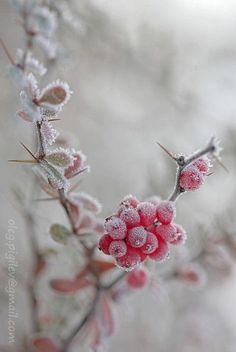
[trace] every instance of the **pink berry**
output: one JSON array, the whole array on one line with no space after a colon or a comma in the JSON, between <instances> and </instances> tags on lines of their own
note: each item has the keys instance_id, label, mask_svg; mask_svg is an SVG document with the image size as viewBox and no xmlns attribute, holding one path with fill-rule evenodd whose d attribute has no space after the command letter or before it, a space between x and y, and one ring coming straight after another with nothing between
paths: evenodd
<instances>
[{"instance_id":1,"label":"pink berry","mask_svg":"<svg viewBox=\"0 0 236 352\"><path fill-rule=\"evenodd\" d=\"M163 224L170 224L175 216L176 211L174 203L170 201L162 201L157 205L156 212L158 221L159 221Z\"/></svg>"},{"instance_id":2,"label":"pink berry","mask_svg":"<svg viewBox=\"0 0 236 352\"><path fill-rule=\"evenodd\" d=\"M148 232L145 244L141 247L143 253L147 254L151 254L152 253L157 249L158 245L158 241L156 235L155 236L152 232Z\"/></svg>"},{"instance_id":3,"label":"pink berry","mask_svg":"<svg viewBox=\"0 0 236 352\"><path fill-rule=\"evenodd\" d=\"M180 186L186 191L193 191L197 189L203 184L204 180L204 178L202 174L198 169L197 167L191 165L189 166L188 166L184 169L183 170L180 175Z\"/></svg>"},{"instance_id":4,"label":"pink berry","mask_svg":"<svg viewBox=\"0 0 236 352\"><path fill-rule=\"evenodd\" d=\"M127 205L125 206L136 208L138 206L139 202L139 200L135 197L131 195L127 195L121 202L120 205Z\"/></svg>"},{"instance_id":5,"label":"pink berry","mask_svg":"<svg viewBox=\"0 0 236 352\"><path fill-rule=\"evenodd\" d=\"M163 261L168 258L169 252L168 245L166 241L161 237L158 236L158 248L151 254L149 256L152 260L159 261Z\"/></svg>"},{"instance_id":6,"label":"pink berry","mask_svg":"<svg viewBox=\"0 0 236 352\"><path fill-rule=\"evenodd\" d=\"M121 240L115 240L111 242L109 248L109 254L116 258L121 257L125 255L127 251L127 246L125 242Z\"/></svg>"},{"instance_id":7,"label":"pink berry","mask_svg":"<svg viewBox=\"0 0 236 352\"><path fill-rule=\"evenodd\" d=\"M138 205L137 209L140 216L141 221L142 225L147 226L151 225L154 221L156 217L156 208L152 203L148 202L142 202Z\"/></svg>"},{"instance_id":8,"label":"pink berry","mask_svg":"<svg viewBox=\"0 0 236 352\"><path fill-rule=\"evenodd\" d=\"M113 239L124 239L126 235L127 231L127 229L126 225L120 218L113 216L107 219L106 220L104 226L105 229L110 235Z\"/></svg>"},{"instance_id":9,"label":"pink berry","mask_svg":"<svg viewBox=\"0 0 236 352\"><path fill-rule=\"evenodd\" d=\"M120 215L120 219L126 224L127 228L131 228L140 224L140 217L136 209L129 207L130 208L125 208L121 211Z\"/></svg>"},{"instance_id":10,"label":"pink berry","mask_svg":"<svg viewBox=\"0 0 236 352\"><path fill-rule=\"evenodd\" d=\"M204 175L208 173L210 165L210 159L209 161L208 157L201 157L191 164L192 165L198 168L199 171Z\"/></svg>"},{"instance_id":11,"label":"pink berry","mask_svg":"<svg viewBox=\"0 0 236 352\"><path fill-rule=\"evenodd\" d=\"M126 275L126 281L129 286L130 287L135 289L137 288L141 288L145 287L148 283L149 279L149 276L148 271L143 268L138 269L134 270Z\"/></svg>"},{"instance_id":12,"label":"pink berry","mask_svg":"<svg viewBox=\"0 0 236 352\"><path fill-rule=\"evenodd\" d=\"M112 241L113 240L109 234L105 234L100 238L99 243L99 248L102 252L106 254L110 254L109 251L109 247Z\"/></svg>"},{"instance_id":13,"label":"pink berry","mask_svg":"<svg viewBox=\"0 0 236 352\"><path fill-rule=\"evenodd\" d=\"M116 259L117 265L124 269L128 271L134 269L134 267L141 263L141 257L139 251L135 248L134 248L127 246L127 251L125 255Z\"/></svg>"},{"instance_id":14,"label":"pink berry","mask_svg":"<svg viewBox=\"0 0 236 352\"><path fill-rule=\"evenodd\" d=\"M147 237L147 231L141 226L137 227L135 227L133 228L128 231L127 240L128 244L135 248L139 248L143 246L145 244Z\"/></svg>"},{"instance_id":15,"label":"pink berry","mask_svg":"<svg viewBox=\"0 0 236 352\"><path fill-rule=\"evenodd\" d=\"M156 227L156 234L162 237L165 241L170 242L175 241L177 237L177 230L175 226L170 224L166 225L161 225Z\"/></svg>"},{"instance_id":16,"label":"pink berry","mask_svg":"<svg viewBox=\"0 0 236 352\"><path fill-rule=\"evenodd\" d=\"M181 225L175 224L174 225L175 227L177 232L176 237L176 239L170 242L171 244L176 245L183 244L186 240L187 237L186 232Z\"/></svg>"}]
</instances>

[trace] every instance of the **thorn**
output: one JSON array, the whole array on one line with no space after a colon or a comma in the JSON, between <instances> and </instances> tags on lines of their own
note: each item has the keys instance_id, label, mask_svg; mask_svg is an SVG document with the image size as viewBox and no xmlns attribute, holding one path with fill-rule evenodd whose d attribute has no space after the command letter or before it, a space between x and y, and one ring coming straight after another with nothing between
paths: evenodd
<instances>
[{"instance_id":1,"label":"thorn","mask_svg":"<svg viewBox=\"0 0 236 352\"><path fill-rule=\"evenodd\" d=\"M58 121L62 120L59 118L52 118L47 120L49 121L48 122Z\"/></svg>"},{"instance_id":2,"label":"thorn","mask_svg":"<svg viewBox=\"0 0 236 352\"><path fill-rule=\"evenodd\" d=\"M214 155L215 160L216 160L221 167L225 170L225 172L229 173L229 170L228 169L222 162L219 158L218 156Z\"/></svg>"},{"instance_id":3,"label":"thorn","mask_svg":"<svg viewBox=\"0 0 236 352\"><path fill-rule=\"evenodd\" d=\"M30 149L26 147L24 143L20 142L21 146L23 146L23 147L36 161L37 163L38 161L38 160L30 150Z\"/></svg>"},{"instance_id":4,"label":"thorn","mask_svg":"<svg viewBox=\"0 0 236 352\"><path fill-rule=\"evenodd\" d=\"M70 179L75 177L79 175L85 171L89 169L89 167L85 167L70 177Z\"/></svg>"},{"instance_id":5,"label":"thorn","mask_svg":"<svg viewBox=\"0 0 236 352\"><path fill-rule=\"evenodd\" d=\"M24 160L10 159L12 160L8 160L8 162L12 162L23 163L36 163L36 161L34 160Z\"/></svg>"},{"instance_id":6,"label":"thorn","mask_svg":"<svg viewBox=\"0 0 236 352\"><path fill-rule=\"evenodd\" d=\"M58 197L54 197L52 198L42 198L34 199L32 200L36 202L47 201L54 201L60 199Z\"/></svg>"},{"instance_id":7,"label":"thorn","mask_svg":"<svg viewBox=\"0 0 236 352\"><path fill-rule=\"evenodd\" d=\"M13 58L5 44L1 38L0 39L0 43L5 53L12 65L15 65L14 59Z\"/></svg>"},{"instance_id":8,"label":"thorn","mask_svg":"<svg viewBox=\"0 0 236 352\"><path fill-rule=\"evenodd\" d=\"M161 144L158 142L156 142L162 150L174 160L177 162L177 158L172 154L174 153L172 153L168 150Z\"/></svg>"}]
</instances>

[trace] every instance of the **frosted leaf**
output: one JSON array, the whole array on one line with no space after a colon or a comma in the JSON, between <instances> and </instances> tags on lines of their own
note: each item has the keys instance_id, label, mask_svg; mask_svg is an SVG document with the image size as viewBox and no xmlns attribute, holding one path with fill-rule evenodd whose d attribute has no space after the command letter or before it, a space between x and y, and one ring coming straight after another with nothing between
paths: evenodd
<instances>
[{"instance_id":1,"label":"frosted leaf","mask_svg":"<svg viewBox=\"0 0 236 352\"><path fill-rule=\"evenodd\" d=\"M45 173L42 172L41 168L38 167L40 166L36 166L32 168L32 169L38 180L41 188L50 196L54 198L57 197L58 197L58 191L54 188L48 183L48 180L45 174Z\"/></svg>"},{"instance_id":2,"label":"frosted leaf","mask_svg":"<svg viewBox=\"0 0 236 352\"><path fill-rule=\"evenodd\" d=\"M58 24L57 22L57 18L54 12L50 11L48 7L42 6L35 6L31 15L28 19L28 23L27 24L29 29L34 32L38 33L38 32L48 37L50 37L56 29Z\"/></svg>"},{"instance_id":3,"label":"frosted leaf","mask_svg":"<svg viewBox=\"0 0 236 352\"><path fill-rule=\"evenodd\" d=\"M38 99L39 93L38 85L37 81L35 77L32 73L29 73L26 77L24 88L24 89L28 96L31 100Z\"/></svg>"},{"instance_id":4,"label":"frosted leaf","mask_svg":"<svg viewBox=\"0 0 236 352\"><path fill-rule=\"evenodd\" d=\"M71 195L73 199L76 203L82 204L84 208L90 211L95 213L99 213L101 211L102 207L98 200L86 193L82 192L80 193L75 193Z\"/></svg>"},{"instance_id":5,"label":"frosted leaf","mask_svg":"<svg viewBox=\"0 0 236 352\"><path fill-rule=\"evenodd\" d=\"M45 173L52 187L56 189L63 189L67 190L69 186L69 182L68 181L64 176L62 172L58 169L54 167L44 160L40 162L40 166L41 168Z\"/></svg>"},{"instance_id":6,"label":"frosted leaf","mask_svg":"<svg viewBox=\"0 0 236 352\"><path fill-rule=\"evenodd\" d=\"M53 42L49 39L39 34L34 36L34 40L43 51L50 61L56 59L57 55L58 48L56 43Z\"/></svg>"},{"instance_id":7,"label":"frosted leaf","mask_svg":"<svg viewBox=\"0 0 236 352\"><path fill-rule=\"evenodd\" d=\"M33 122L30 115L25 111L19 111L15 114L24 120L28 122Z\"/></svg>"},{"instance_id":8,"label":"frosted leaf","mask_svg":"<svg viewBox=\"0 0 236 352\"><path fill-rule=\"evenodd\" d=\"M28 121L35 122L40 121L42 117L41 118L40 110L38 106L34 104L27 94L25 90L24 90L20 92L20 98L24 113L27 115L28 115Z\"/></svg>"},{"instance_id":9,"label":"frosted leaf","mask_svg":"<svg viewBox=\"0 0 236 352\"><path fill-rule=\"evenodd\" d=\"M72 92L70 89L68 84L59 80L58 80L54 82L53 82L43 89L41 93L38 101L41 106L45 106L51 108L51 107L56 109L59 110L68 102L71 96Z\"/></svg>"},{"instance_id":10,"label":"frosted leaf","mask_svg":"<svg viewBox=\"0 0 236 352\"><path fill-rule=\"evenodd\" d=\"M26 77L24 73L21 68L15 65L11 65L9 68L9 74L10 76L14 81L17 86L24 87L26 83Z\"/></svg>"},{"instance_id":11,"label":"frosted leaf","mask_svg":"<svg viewBox=\"0 0 236 352\"><path fill-rule=\"evenodd\" d=\"M44 144L47 146L48 146L52 145L55 141L59 133L53 127L51 123L46 120L42 120L41 125L41 132L43 139Z\"/></svg>"},{"instance_id":12,"label":"frosted leaf","mask_svg":"<svg viewBox=\"0 0 236 352\"><path fill-rule=\"evenodd\" d=\"M73 161L73 157L68 149L59 148L46 155L46 160L55 166L60 167L64 167L62 168L69 166Z\"/></svg>"},{"instance_id":13,"label":"frosted leaf","mask_svg":"<svg viewBox=\"0 0 236 352\"><path fill-rule=\"evenodd\" d=\"M17 49L16 58L16 64L20 66L21 67L25 64L25 69L35 74L37 74L41 76L45 74L47 71L43 64L40 63L37 59L33 57L32 53L29 50L26 54L26 58L25 55L25 54L22 49ZM21 70L22 74L24 72L19 68Z\"/></svg>"},{"instance_id":14,"label":"frosted leaf","mask_svg":"<svg viewBox=\"0 0 236 352\"><path fill-rule=\"evenodd\" d=\"M83 211L78 224L78 233L85 233L89 231L93 230L93 229L95 225L95 218L94 214L88 211Z\"/></svg>"},{"instance_id":15,"label":"frosted leaf","mask_svg":"<svg viewBox=\"0 0 236 352\"><path fill-rule=\"evenodd\" d=\"M73 164L67 168L66 168L64 173L65 177L69 179L70 178L77 174L77 173L83 169L86 158L86 156L80 151L74 151L73 153L74 159Z\"/></svg>"}]
</instances>

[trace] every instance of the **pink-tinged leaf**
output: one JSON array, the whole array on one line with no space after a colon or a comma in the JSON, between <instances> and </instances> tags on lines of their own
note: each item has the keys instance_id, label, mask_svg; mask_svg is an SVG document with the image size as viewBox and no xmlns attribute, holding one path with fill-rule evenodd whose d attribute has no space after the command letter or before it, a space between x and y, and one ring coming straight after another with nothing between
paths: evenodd
<instances>
[{"instance_id":1,"label":"pink-tinged leaf","mask_svg":"<svg viewBox=\"0 0 236 352\"><path fill-rule=\"evenodd\" d=\"M90 212L83 212L80 218L79 225L78 223L77 233L78 235L90 231L94 228L95 222L94 214Z\"/></svg>"},{"instance_id":2,"label":"pink-tinged leaf","mask_svg":"<svg viewBox=\"0 0 236 352\"><path fill-rule=\"evenodd\" d=\"M101 337L101 333L100 331L98 322L96 318L92 318L94 319L90 319L89 326L89 331L91 338L91 342L90 346L92 349L96 349L99 345L101 345L102 340Z\"/></svg>"},{"instance_id":3,"label":"pink-tinged leaf","mask_svg":"<svg viewBox=\"0 0 236 352\"><path fill-rule=\"evenodd\" d=\"M84 165L84 163L86 159L85 155L81 152L79 151L72 154L74 158L73 162L69 167L64 170L64 174L67 179L68 177L68 179L72 177L82 169Z\"/></svg>"},{"instance_id":4,"label":"pink-tinged leaf","mask_svg":"<svg viewBox=\"0 0 236 352\"><path fill-rule=\"evenodd\" d=\"M114 263L106 261L100 260L93 260L93 262L100 274L106 273L108 271L116 268L116 265Z\"/></svg>"},{"instance_id":5,"label":"pink-tinged leaf","mask_svg":"<svg viewBox=\"0 0 236 352\"><path fill-rule=\"evenodd\" d=\"M72 93L67 83L62 82L58 80L49 85L42 91L41 96L38 101L39 105L47 106L60 107L67 103L70 98Z\"/></svg>"},{"instance_id":6,"label":"pink-tinged leaf","mask_svg":"<svg viewBox=\"0 0 236 352\"><path fill-rule=\"evenodd\" d=\"M34 339L33 338L32 345L33 347L35 352L59 352L59 347L57 347L55 343L49 338L45 337L39 337Z\"/></svg>"},{"instance_id":7,"label":"pink-tinged leaf","mask_svg":"<svg viewBox=\"0 0 236 352\"><path fill-rule=\"evenodd\" d=\"M97 305L96 313L96 317L102 334L102 337L109 337L114 331L114 322L112 310L110 301L109 297L106 292L102 292L100 295L99 301Z\"/></svg>"},{"instance_id":8,"label":"pink-tinged leaf","mask_svg":"<svg viewBox=\"0 0 236 352\"><path fill-rule=\"evenodd\" d=\"M18 111L17 114L19 117L28 122L33 122L32 117L27 113L29 112L23 111Z\"/></svg>"},{"instance_id":9,"label":"pink-tinged leaf","mask_svg":"<svg viewBox=\"0 0 236 352\"><path fill-rule=\"evenodd\" d=\"M92 282L82 277L83 278L77 278L73 280L65 279L55 279L51 280L50 285L55 291L62 293L73 293L79 291L79 290L89 286L93 283Z\"/></svg>"},{"instance_id":10,"label":"pink-tinged leaf","mask_svg":"<svg viewBox=\"0 0 236 352\"><path fill-rule=\"evenodd\" d=\"M77 201L80 205L81 203L85 209L95 213L99 213L101 210L101 205L98 201L98 200L86 193L82 192L81 193L75 194L76 193L72 194L71 195L76 203Z\"/></svg>"}]
</instances>

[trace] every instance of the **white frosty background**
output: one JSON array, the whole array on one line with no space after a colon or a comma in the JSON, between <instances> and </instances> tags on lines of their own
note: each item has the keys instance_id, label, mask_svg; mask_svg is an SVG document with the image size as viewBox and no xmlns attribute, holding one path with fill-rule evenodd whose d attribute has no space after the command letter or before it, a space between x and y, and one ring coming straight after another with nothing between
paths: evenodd
<instances>
[{"instance_id":1,"label":"white frosty background","mask_svg":"<svg viewBox=\"0 0 236 352\"><path fill-rule=\"evenodd\" d=\"M157 140L175 152L191 152L196 148L202 146L212 134L219 136L224 146L224 162L230 170L228 176L218 165L214 169L214 173L200 191L183 196L178 203L178 221L187 229L189 236L188 245L194 245L199 235L199 225L211 229L216 219L223 223L228 212L234 219L235 209L236 98L236 0L89 0L74 0L74 10L79 14L85 30L80 35L63 26L60 30L61 42L65 49L65 53L56 66L51 68L47 81L58 77L68 81L74 91L74 96L64 111L58 126L74 134L76 144L87 154L92 173L83 180L82 188L97 197L104 205L103 216L108 215L125 194L132 193L141 198L156 193L166 198L174 183L175 169L172 163L155 144ZM234 276L206 290L194 293L181 287L174 294L164 287L157 290L157 294L150 292L142 292L126 302L119 312L119 330L111 340L112 351L153 352L186 351L231 352L236 350L236 311L235 306L236 280ZM11 187L21 186L25 192L29 191L31 183L30 173L17 165L7 164L7 158L24 158L25 154L19 144L19 139L32 146L31 126L17 119L14 114L18 107L18 99L16 91L6 74L7 58L0 52L1 109L0 130L1 176L0 192L1 202L1 225L2 239L7 228L7 220L13 218L18 224L17 234L18 258L22 275L27 277L27 269L30 264L30 257L24 225L11 194ZM7 0L0 0L0 32L12 53L23 44L23 36L15 14ZM38 230L42 247L52 245L46 232L51 221L62 218L63 214L60 208L52 204L41 204L37 212ZM19 288L18 309L21 315L18 335L28 326L27 297ZM6 298L3 293L0 308L2 317L0 342L6 342L7 337L6 314ZM2 257L5 249L3 240L1 246Z\"/></svg>"}]
</instances>

